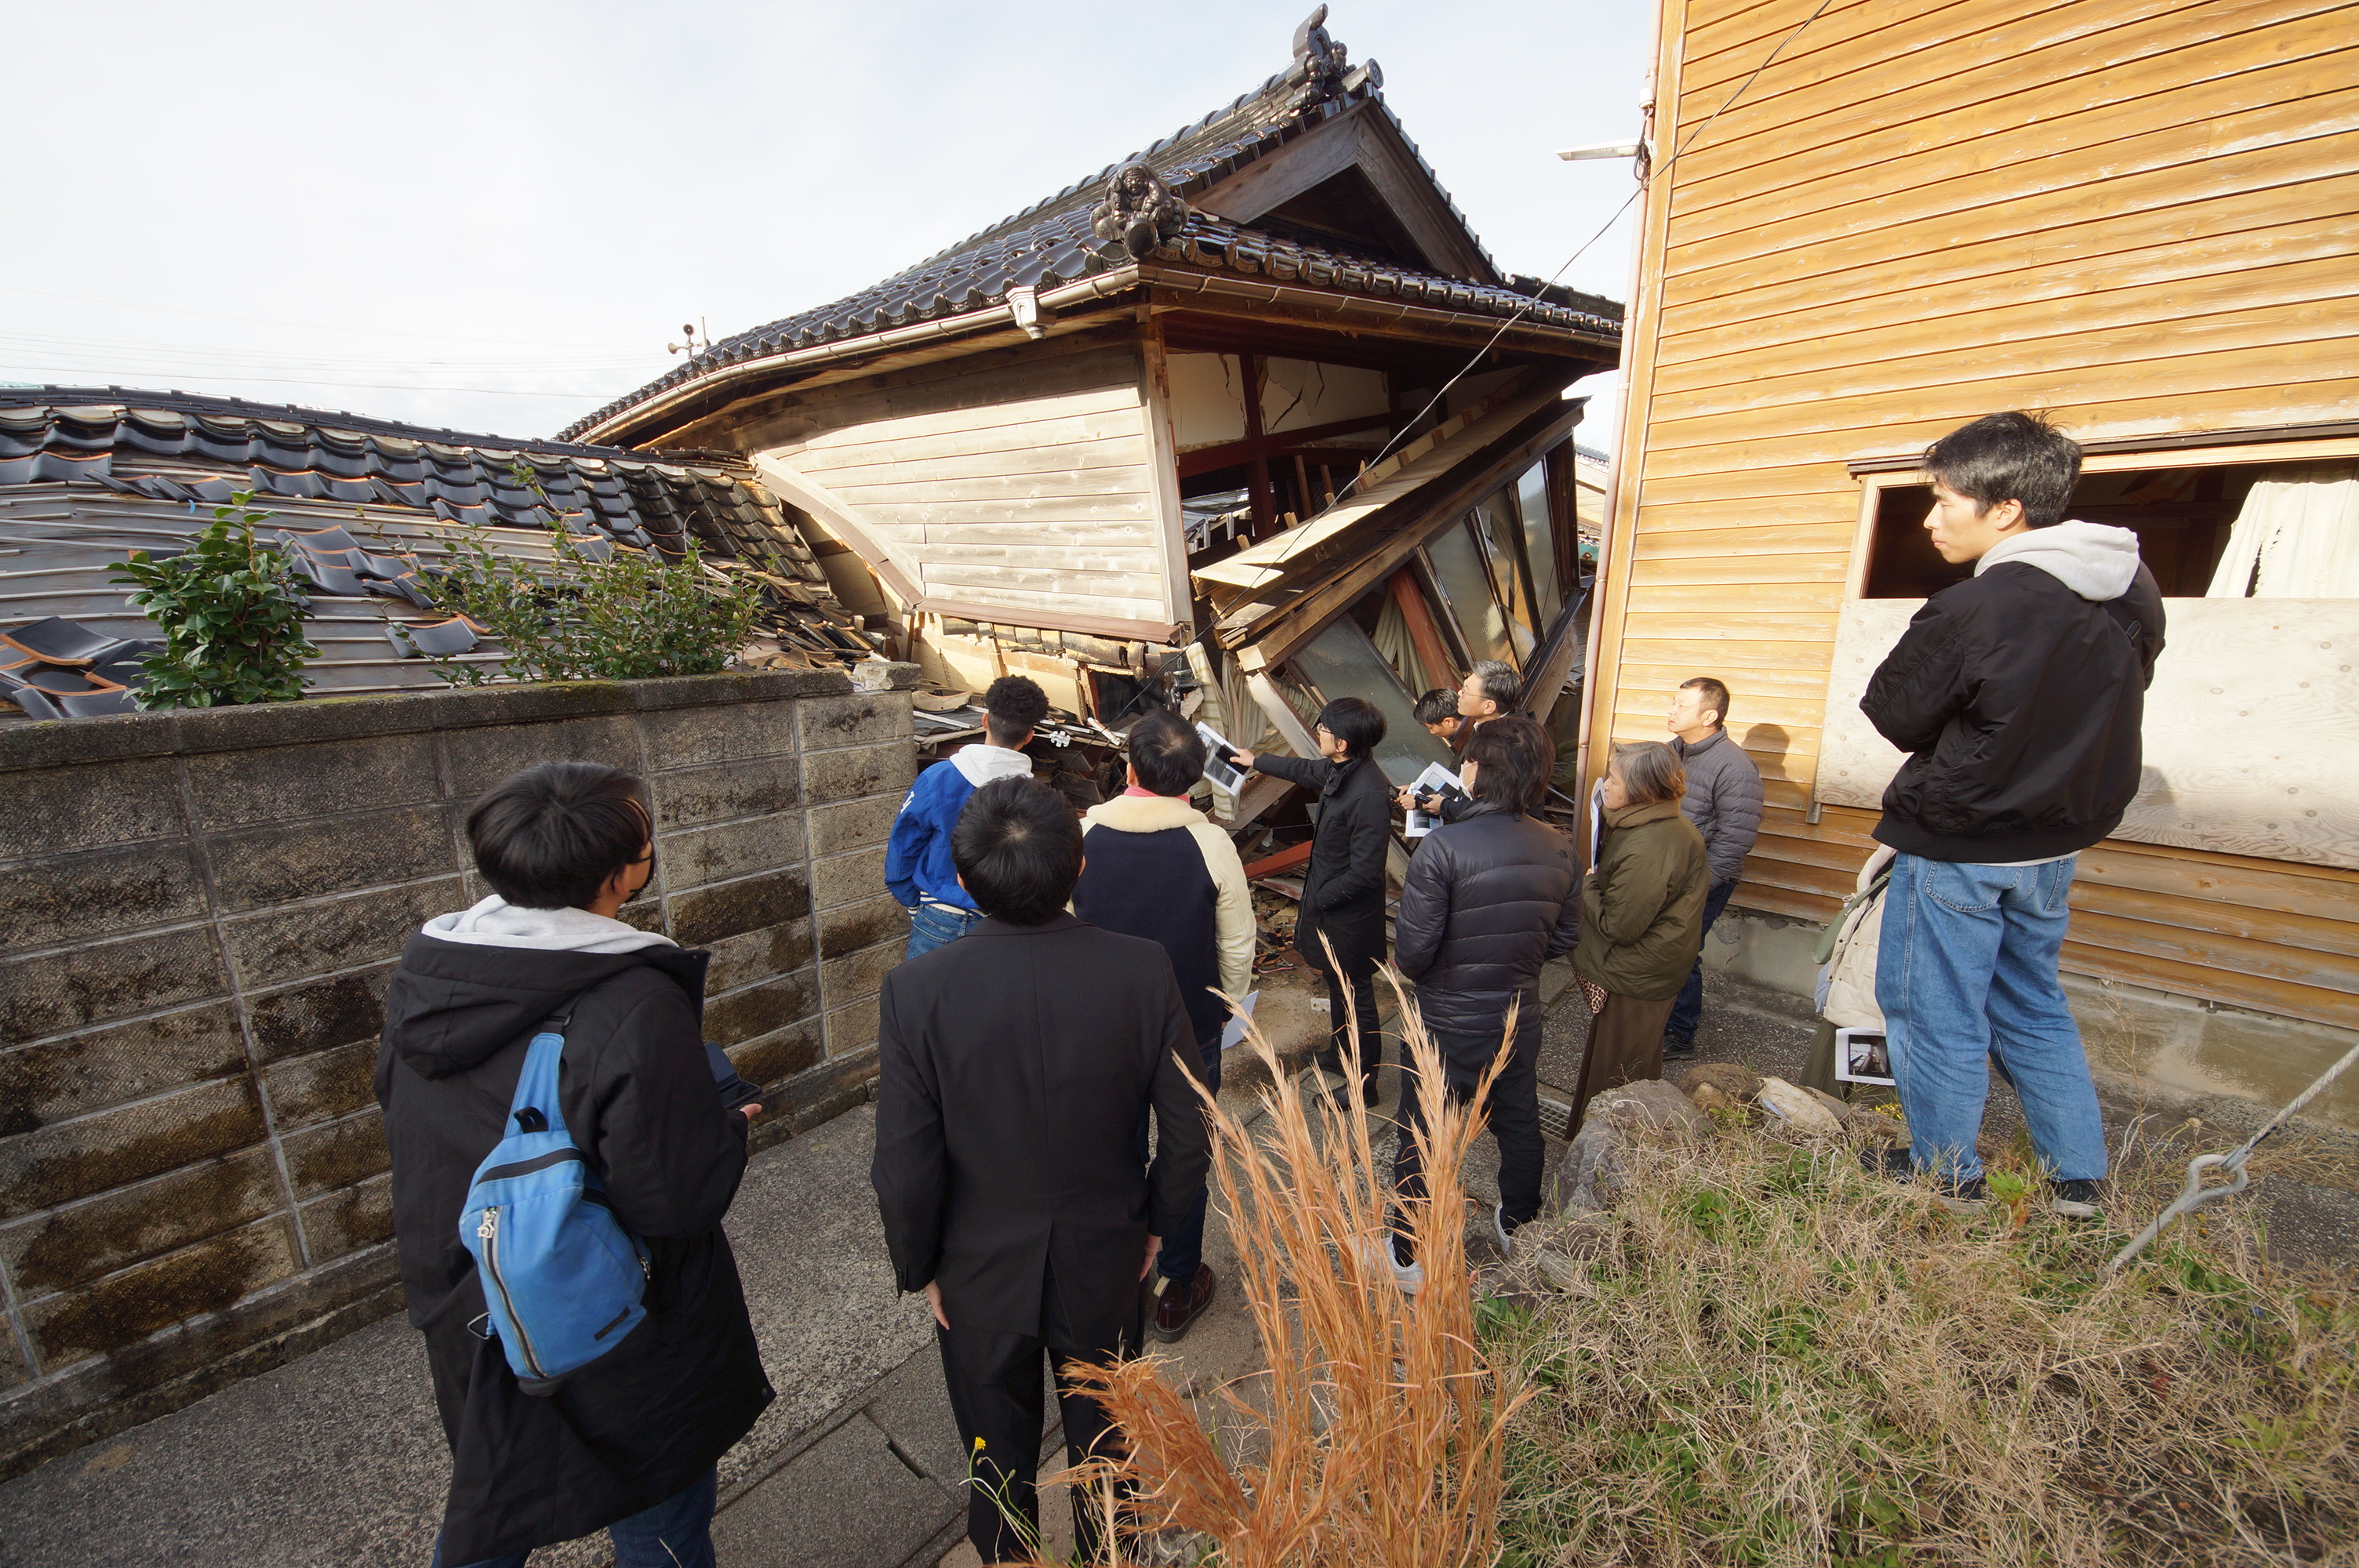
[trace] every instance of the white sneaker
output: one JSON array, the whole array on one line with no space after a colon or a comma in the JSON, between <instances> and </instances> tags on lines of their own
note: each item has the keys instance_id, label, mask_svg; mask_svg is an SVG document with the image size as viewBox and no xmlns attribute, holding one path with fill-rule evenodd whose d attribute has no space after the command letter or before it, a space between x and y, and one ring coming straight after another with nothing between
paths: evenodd
<instances>
[{"instance_id":1,"label":"white sneaker","mask_svg":"<svg viewBox=\"0 0 2359 1568\"><path fill-rule=\"evenodd\" d=\"M1359 1244L1359 1255L1364 1266L1371 1272L1388 1268L1396 1286L1408 1295L1416 1296L1424 1282L1424 1272L1421 1262L1413 1262L1405 1266L1398 1262L1390 1235L1387 1231L1375 1240L1363 1239Z\"/></svg>"},{"instance_id":2,"label":"white sneaker","mask_svg":"<svg viewBox=\"0 0 2359 1568\"><path fill-rule=\"evenodd\" d=\"M1506 1227L1504 1222L1504 1204L1495 1205L1490 1224L1490 1237L1504 1257L1512 1259L1515 1255L1515 1244L1512 1237Z\"/></svg>"}]
</instances>

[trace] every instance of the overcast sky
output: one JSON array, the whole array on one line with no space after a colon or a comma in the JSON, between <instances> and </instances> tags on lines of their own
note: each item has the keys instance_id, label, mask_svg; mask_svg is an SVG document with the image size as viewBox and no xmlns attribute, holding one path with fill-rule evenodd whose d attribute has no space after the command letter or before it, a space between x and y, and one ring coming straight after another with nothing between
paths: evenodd
<instances>
[{"instance_id":1,"label":"overcast sky","mask_svg":"<svg viewBox=\"0 0 2359 1568\"><path fill-rule=\"evenodd\" d=\"M720 338L856 291L1225 104L1282 67L1308 0L1072 9L930 3L422 4L345 6L1 1L16 188L0 248L0 381L172 388L356 412L468 432L540 436L668 371L682 322L701 319ZM1338 0L1327 25L1354 59L1382 63L1387 101L1502 267L1546 277L1596 232L1632 190L1627 162L1561 163L1554 148L1636 136L1644 69L1642 5ZM1563 274L1565 283L1619 299L1628 291L1628 213ZM1582 441L1608 445L1610 392L1601 376Z\"/></svg>"}]
</instances>

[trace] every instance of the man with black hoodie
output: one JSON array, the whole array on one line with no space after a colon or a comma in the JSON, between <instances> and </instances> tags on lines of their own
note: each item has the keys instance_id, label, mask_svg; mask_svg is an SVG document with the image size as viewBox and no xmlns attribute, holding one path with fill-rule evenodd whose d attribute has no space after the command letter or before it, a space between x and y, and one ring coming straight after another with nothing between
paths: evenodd
<instances>
[{"instance_id":1,"label":"man with black hoodie","mask_svg":"<svg viewBox=\"0 0 2359 1568\"><path fill-rule=\"evenodd\" d=\"M653 879L652 822L640 780L597 764L551 762L509 777L475 804L467 824L477 868L495 893L465 911L435 918L410 940L390 984L375 1086L392 1162L391 1193L398 1265L413 1325L425 1332L431 1376L454 1466L435 1564L522 1565L530 1549L608 1528L620 1568L689 1568L712 1564L716 1462L771 1401L731 1249L720 1227L744 1173L752 1106L728 1109L700 1034L706 955L614 918ZM555 1019L564 1040L559 1100L564 1122L622 1223L647 1249L647 1317L616 1346L544 1396L521 1390L498 1341L484 1333L486 1307L474 1260L460 1241L460 1215L475 1170L502 1137L531 1036Z\"/></svg>"},{"instance_id":2,"label":"man with black hoodie","mask_svg":"<svg viewBox=\"0 0 2359 1568\"><path fill-rule=\"evenodd\" d=\"M1875 989L1913 1147L1890 1168L1935 1175L1951 1205L1980 1203L1984 1188L1976 1146L1993 1061L2018 1094L2032 1141L2049 1175L2049 1207L2068 1217L2093 1217L2108 1155L2084 1051L2057 976L2077 854L2112 832L2139 786L2143 697L2163 643L2164 607L2132 531L2064 519L2080 469L2079 446L2033 415L1986 416L1935 442L1923 458L1935 499L1925 525L1945 561L1973 564L1974 575L1930 598L1871 679L1860 707L1883 735L1909 755L1886 790L1875 838L1897 849L1881 930Z\"/></svg>"}]
</instances>

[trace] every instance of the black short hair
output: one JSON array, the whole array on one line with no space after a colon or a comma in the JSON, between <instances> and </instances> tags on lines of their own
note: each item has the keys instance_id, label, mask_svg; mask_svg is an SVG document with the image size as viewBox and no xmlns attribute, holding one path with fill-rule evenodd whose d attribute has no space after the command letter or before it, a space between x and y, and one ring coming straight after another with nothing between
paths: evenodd
<instances>
[{"instance_id":1,"label":"black short hair","mask_svg":"<svg viewBox=\"0 0 2359 1568\"><path fill-rule=\"evenodd\" d=\"M1520 693L1521 678L1511 665L1500 660L1483 660L1475 662L1470 672L1477 680L1483 695L1495 705L1501 714L1511 711Z\"/></svg>"},{"instance_id":2,"label":"black short hair","mask_svg":"<svg viewBox=\"0 0 2359 1568\"><path fill-rule=\"evenodd\" d=\"M1022 676L1005 676L994 680L984 696L988 738L992 744L1013 748L1046 718L1049 707L1046 694L1035 681Z\"/></svg>"},{"instance_id":3,"label":"black short hair","mask_svg":"<svg viewBox=\"0 0 2359 1568\"><path fill-rule=\"evenodd\" d=\"M1342 697L1330 701L1314 720L1347 746L1349 758L1357 759L1366 756L1384 739L1387 727L1382 712L1366 700L1353 697Z\"/></svg>"},{"instance_id":4,"label":"black short hair","mask_svg":"<svg viewBox=\"0 0 2359 1568\"><path fill-rule=\"evenodd\" d=\"M1505 802L1522 811L1536 812L1540 806L1555 768L1555 749L1552 740L1538 722L1518 715L1495 718L1475 728L1464 757L1478 765L1473 792L1477 800Z\"/></svg>"},{"instance_id":5,"label":"black short hair","mask_svg":"<svg viewBox=\"0 0 2359 1568\"><path fill-rule=\"evenodd\" d=\"M1428 691L1417 700L1413 715L1419 724L1433 725L1459 719L1455 688L1438 687Z\"/></svg>"},{"instance_id":6,"label":"black short hair","mask_svg":"<svg viewBox=\"0 0 2359 1568\"><path fill-rule=\"evenodd\" d=\"M1017 925L1041 925L1066 908L1079 876L1082 860L1082 832L1078 819L1060 795L1027 777L996 779L974 791L961 812L951 836L951 858L963 888L986 915Z\"/></svg>"},{"instance_id":7,"label":"black short hair","mask_svg":"<svg viewBox=\"0 0 2359 1568\"><path fill-rule=\"evenodd\" d=\"M1926 449L1920 465L1929 477L1976 503L1979 513L2009 500L2019 501L2030 527L2046 527L2061 522L2081 472L2082 448L2039 414L2015 411L1984 416L1939 439Z\"/></svg>"},{"instance_id":8,"label":"black short hair","mask_svg":"<svg viewBox=\"0 0 2359 1568\"><path fill-rule=\"evenodd\" d=\"M537 763L498 783L474 804L467 818L467 831L478 871L495 892L514 907L550 909L587 906L615 872L639 862L651 840L651 819L644 781L617 768L571 761Z\"/></svg>"},{"instance_id":9,"label":"black short hair","mask_svg":"<svg viewBox=\"0 0 2359 1568\"><path fill-rule=\"evenodd\" d=\"M1724 726L1728 717L1730 696L1728 687L1717 678L1710 676L1695 676L1680 683L1680 690L1693 689L1701 693L1704 701L1716 714L1716 722Z\"/></svg>"},{"instance_id":10,"label":"black short hair","mask_svg":"<svg viewBox=\"0 0 2359 1568\"><path fill-rule=\"evenodd\" d=\"M1128 759L1141 786L1160 796L1185 795L1203 777L1207 751L1205 743L1193 728L1168 711L1158 709L1147 714L1132 728L1127 739Z\"/></svg>"}]
</instances>

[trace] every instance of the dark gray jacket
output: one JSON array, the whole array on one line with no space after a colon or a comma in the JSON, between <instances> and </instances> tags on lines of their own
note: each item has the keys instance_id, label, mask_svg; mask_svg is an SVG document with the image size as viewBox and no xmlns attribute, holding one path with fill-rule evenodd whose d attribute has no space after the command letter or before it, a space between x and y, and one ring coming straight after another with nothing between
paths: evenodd
<instances>
[{"instance_id":1,"label":"dark gray jacket","mask_svg":"<svg viewBox=\"0 0 2359 1568\"><path fill-rule=\"evenodd\" d=\"M1419 1011L1429 1029L1446 1034L1487 1036L1494 1050L1509 1001L1520 996L1519 1029L1537 1028L1541 1018L1537 991L1542 962L1571 949L1580 933L1580 879L1571 847L1560 833L1502 804L1477 800L1464 816L1427 835L1410 861L1395 926L1395 960L1404 975L1417 982Z\"/></svg>"},{"instance_id":2,"label":"dark gray jacket","mask_svg":"<svg viewBox=\"0 0 2359 1568\"><path fill-rule=\"evenodd\" d=\"M1712 886L1737 881L1760 829L1765 793L1756 765L1723 727L1704 741L1691 746L1675 739L1672 743L1686 769L1687 782L1681 811L1705 841Z\"/></svg>"}]
</instances>

